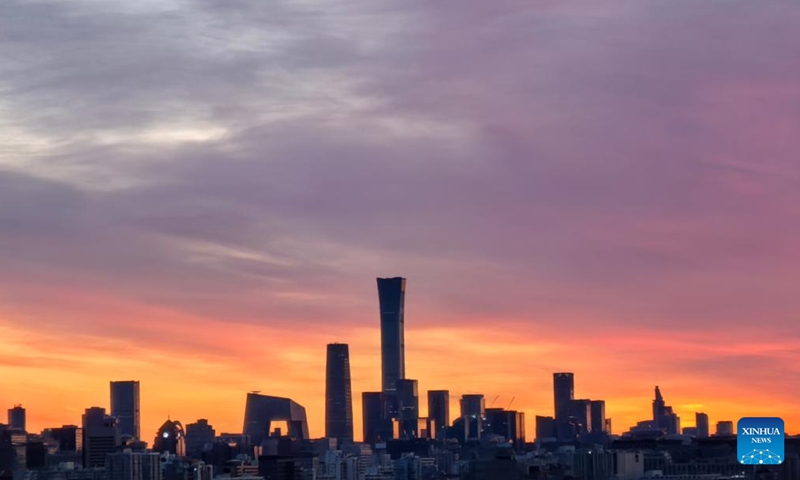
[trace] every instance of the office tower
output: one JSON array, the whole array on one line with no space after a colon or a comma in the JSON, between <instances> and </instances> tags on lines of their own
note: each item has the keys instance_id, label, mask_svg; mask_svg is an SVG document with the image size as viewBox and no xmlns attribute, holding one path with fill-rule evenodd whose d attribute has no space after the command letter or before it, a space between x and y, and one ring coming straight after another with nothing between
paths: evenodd
<instances>
[{"instance_id":1,"label":"office tower","mask_svg":"<svg viewBox=\"0 0 800 480\"><path fill-rule=\"evenodd\" d=\"M84 466L87 468L98 468L105 467L106 455L115 452L120 442L120 438L116 419L106 414L105 409L100 407L91 407L86 410L82 418L84 439L83 440Z\"/></svg>"},{"instance_id":2,"label":"office tower","mask_svg":"<svg viewBox=\"0 0 800 480\"><path fill-rule=\"evenodd\" d=\"M608 433L606 430L605 403L603 400L591 400L591 431L595 433L603 432Z\"/></svg>"},{"instance_id":3,"label":"office tower","mask_svg":"<svg viewBox=\"0 0 800 480\"><path fill-rule=\"evenodd\" d=\"M432 419L436 433L435 438L444 439L444 433L450 425L449 398L449 390L432 390L428 392L428 418Z\"/></svg>"},{"instance_id":4,"label":"office tower","mask_svg":"<svg viewBox=\"0 0 800 480\"><path fill-rule=\"evenodd\" d=\"M349 349L347 344L328 344L327 349L326 382L326 437L338 439L339 445L353 441L353 417L349 355Z\"/></svg>"},{"instance_id":5,"label":"office tower","mask_svg":"<svg viewBox=\"0 0 800 480\"><path fill-rule=\"evenodd\" d=\"M591 431L592 420L591 407L591 400L587 399L576 399L569 402L568 416L581 427L580 432L586 433Z\"/></svg>"},{"instance_id":6,"label":"office tower","mask_svg":"<svg viewBox=\"0 0 800 480\"><path fill-rule=\"evenodd\" d=\"M419 409L418 384L417 380L401 379L396 382L396 393L398 416L400 423L400 438L417 438L419 433L418 431Z\"/></svg>"},{"instance_id":7,"label":"office tower","mask_svg":"<svg viewBox=\"0 0 800 480\"><path fill-rule=\"evenodd\" d=\"M389 393L394 391L397 381L405 378L404 343L404 306L406 279L399 277L393 278L377 278L381 321L382 388L383 393Z\"/></svg>"},{"instance_id":8,"label":"office tower","mask_svg":"<svg viewBox=\"0 0 800 480\"><path fill-rule=\"evenodd\" d=\"M58 428L54 428L50 430L50 436L58 443L60 452L78 452L83 450L83 429L74 425L65 425Z\"/></svg>"},{"instance_id":9,"label":"office tower","mask_svg":"<svg viewBox=\"0 0 800 480\"><path fill-rule=\"evenodd\" d=\"M535 416L536 432L536 441L540 442L546 439L556 439L556 425L554 417L540 416Z\"/></svg>"},{"instance_id":10,"label":"office tower","mask_svg":"<svg viewBox=\"0 0 800 480\"><path fill-rule=\"evenodd\" d=\"M126 451L108 454L105 467L105 480L162 480L161 458L158 453L150 452L137 452Z\"/></svg>"},{"instance_id":11,"label":"office tower","mask_svg":"<svg viewBox=\"0 0 800 480\"><path fill-rule=\"evenodd\" d=\"M129 436L136 440L140 440L140 385L138 381L112 381L110 384L111 416L117 418L119 430L121 436Z\"/></svg>"},{"instance_id":12,"label":"office tower","mask_svg":"<svg viewBox=\"0 0 800 480\"><path fill-rule=\"evenodd\" d=\"M672 407L666 405L663 397L658 386L655 386L655 398L653 402L653 420L655 428L664 430L668 434L680 434L680 419L673 411Z\"/></svg>"},{"instance_id":13,"label":"office tower","mask_svg":"<svg viewBox=\"0 0 800 480\"><path fill-rule=\"evenodd\" d=\"M719 421L716 425L716 437L729 437L734 436L734 429L732 421Z\"/></svg>"},{"instance_id":14,"label":"office tower","mask_svg":"<svg viewBox=\"0 0 800 480\"><path fill-rule=\"evenodd\" d=\"M511 410L506 410L502 408L487 408L485 411L486 420L484 430L485 433L496 435L503 437L508 441L512 441L518 445L524 443L525 439L524 414L525 413Z\"/></svg>"},{"instance_id":15,"label":"office tower","mask_svg":"<svg viewBox=\"0 0 800 480\"><path fill-rule=\"evenodd\" d=\"M168 419L159 429L155 438L152 451L161 453L166 452L179 456L186 456L185 434L184 430L180 422L174 421Z\"/></svg>"},{"instance_id":16,"label":"office tower","mask_svg":"<svg viewBox=\"0 0 800 480\"><path fill-rule=\"evenodd\" d=\"M372 445L388 440L392 436L386 436L387 432L391 434L391 423L387 425L387 421L384 416L383 411L383 392L362 392L362 412L363 434L363 441Z\"/></svg>"},{"instance_id":17,"label":"office tower","mask_svg":"<svg viewBox=\"0 0 800 480\"><path fill-rule=\"evenodd\" d=\"M200 458L203 451L211 450L216 438L216 433L213 427L209 424L207 419L198 419L197 422L188 424L186 428L186 435L185 439L187 455L193 458Z\"/></svg>"},{"instance_id":18,"label":"office tower","mask_svg":"<svg viewBox=\"0 0 800 480\"><path fill-rule=\"evenodd\" d=\"M20 405L15 405L14 407L8 410L8 426L12 429L16 429L26 431L26 410Z\"/></svg>"},{"instance_id":19,"label":"office tower","mask_svg":"<svg viewBox=\"0 0 800 480\"><path fill-rule=\"evenodd\" d=\"M554 412L556 420L566 420L569 416L569 408L570 403L574 398L574 377L573 373L554 373Z\"/></svg>"},{"instance_id":20,"label":"office tower","mask_svg":"<svg viewBox=\"0 0 800 480\"><path fill-rule=\"evenodd\" d=\"M697 438L708 438L710 433L709 428L709 419L707 414L703 413L696 413Z\"/></svg>"},{"instance_id":21,"label":"office tower","mask_svg":"<svg viewBox=\"0 0 800 480\"><path fill-rule=\"evenodd\" d=\"M485 400L483 394L468 394L462 396L460 403L461 417L464 421L465 439L480 438L483 431L485 416Z\"/></svg>"}]
</instances>

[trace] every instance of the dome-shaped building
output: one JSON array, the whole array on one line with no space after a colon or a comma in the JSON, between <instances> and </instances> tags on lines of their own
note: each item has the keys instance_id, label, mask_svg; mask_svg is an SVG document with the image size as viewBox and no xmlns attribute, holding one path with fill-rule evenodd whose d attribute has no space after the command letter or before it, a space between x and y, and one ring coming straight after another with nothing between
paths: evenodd
<instances>
[{"instance_id":1,"label":"dome-shaped building","mask_svg":"<svg viewBox=\"0 0 800 480\"><path fill-rule=\"evenodd\" d=\"M179 456L186 456L185 435L184 430L180 422L174 421L168 419L159 429L154 442L153 451L161 453L167 452Z\"/></svg>"}]
</instances>

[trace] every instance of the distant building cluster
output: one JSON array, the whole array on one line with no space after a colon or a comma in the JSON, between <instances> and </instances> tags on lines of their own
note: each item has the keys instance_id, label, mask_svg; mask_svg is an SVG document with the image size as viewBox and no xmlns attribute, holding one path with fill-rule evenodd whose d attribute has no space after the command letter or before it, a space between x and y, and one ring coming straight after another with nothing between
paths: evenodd
<instances>
[{"instance_id":1,"label":"distant building cluster","mask_svg":"<svg viewBox=\"0 0 800 480\"><path fill-rule=\"evenodd\" d=\"M218 433L206 418L184 425L168 417L154 435L151 447L142 437L140 417L140 385L138 381L111 381L110 386L110 411L98 406L86 408L79 424L48 428L37 434L27 432L26 411L20 404L8 410L8 424L0 424L0 480L476 480L571 479L594 480L721 480L750 478L800 480L800 437L788 437L784 464L747 469L736 461L735 429L732 421L718 421L712 435L707 413L695 413L695 426L681 429L680 419L656 386L651 416L621 435L612 434L611 419L606 417L605 401L575 397L575 374L561 371L553 374L553 416L535 416L535 442L527 442L524 413L510 408L492 408L497 398L487 407L484 394L475 393L460 396L458 416L451 418L449 389L427 390L427 417L420 414L420 394L417 380L406 378L404 327L406 278L377 278L381 333L381 389L362 393L363 442L355 442L350 367L349 345L336 343L327 345L325 392L325 438L310 439L305 407L291 399L254 392L247 393L242 433Z\"/></svg>"}]
</instances>

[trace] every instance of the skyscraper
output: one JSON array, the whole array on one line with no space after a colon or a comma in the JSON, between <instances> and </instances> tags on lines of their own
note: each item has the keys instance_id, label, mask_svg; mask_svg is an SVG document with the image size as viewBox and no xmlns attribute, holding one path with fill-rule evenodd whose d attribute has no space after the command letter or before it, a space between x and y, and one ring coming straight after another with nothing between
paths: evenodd
<instances>
[{"instance_id":1,"label":"skyscraper","mask_svg":"<svg viewBox=\"0 0 800 480\"><path fill-rule=\"evenodd\" d=\"M137 440L140 440L140 400L139 381L112 381L110 384L111 408L111 416L117 418L119 431L120 435L127 435L132 437Z\"/></svg>"},{"instance_id":2,"label":"skyscraper","mask_svg":"<svg viewBox=\"0 0 800 480\"><path fill-rule=\"evenodd\" d=\"M8 410L8 423L9 427L13 429L26 430L26 410L20 405L15 405L14 407Z\"/></svg>"},{"instance_id":3,"label":"skyscraper","mask_svg":"<svg viewBox=\"0 0 800 480\"><path fill-rule=\"evenodd\" d=\"M340 444L353 441L353 417L349 355L349 349L347 344L328 344L327 349L326 390L326 438L336 438Z\"/></svg>"},{"instance_id":4,"label":"skyscraper","mask_svg":"<svg viewBox=\"0 0 800 480\"><path fill-rule=\"evenodd\" d=\"M191 423L186 426L186 434L185 439L187 455L195 458L199 458L204 450L209 450L212 448L216 438L216 433L213 427L209 424L207 419L198 419L196 423Z\"/></svg>"},{"instance_id":5,"label":"skyscraper","mask_svg":"<svg viewBox=\"0 0 800 480\"><path fill-rule=\"evenodd\" d=\"M120 438L116 418L106 415L105 409L100 407L93 407L86 409L83 418L83 433L84 437L83 441L84 465L85 468L95 468L104 467L107 455L116 451L117 447L120 443Z\"/></svg>"},{"instance_id":6,"label":"skyscraper","mask_svg":"<svg viewBox=\"0 0 800 480\"><path fill-rule=\"evenodd\" d=\"M396 392L397 402L398 418L400 421L400 438L417 438L419 434L418 428L419 412L418 380L402 379L397 381Z\"/></svg>"},{"instance_id":7,"label":"skyscraper","mask_svg":"<svg viewBox=\"0 0 800 480\"><path fill-rule=\"evenodd\" d=\"M445 436L443 434L450 425L449 398L449 390L432 390L428 392L428 418L433 420L436 431L435 438L441 439Z\"/></svg>"},{"instance_id":8,"label":"skyscraper","mask_svg":"<svg viewBox=\"0 0 800 480\"><path fill-rule=\"evenodd\" d=\"M574 377L573 373L554 373L554 411L556 420L565 420L569 417L569 413L571 402L574 398Z\"/></svg>"},{"instance_id":9,"label":"skyscraper","mask_svg":"<svg viewBox=\"0 0 800 480\"><path fill-rule=\"evenodd\" d=\"M362 410L363 442L373 444L391 439L392 425L391 420L387 420L384 414L384 394L381 392L362 392Z\"/></svg>"},{"instance_id":10,"label":"skyscraper","mask_svg":"<svg viewBox=\"0 0 800 480\"><path fill-rule=\"evenodd\" d=\"M709 423L709 418L707 414L703 413L696 413L697 438L708 438L710 434Z\"/></svg>"},{"instance_id":11,"label":"skyscraper","mask_svg":"<svg viewBox=\"0 0 800 480\"><path fill-rule=\"evenodd\" d=\"M666 405L662 395L658 386L655 386L655 398L653 402L653 421L655 429L662 429L668 434L680 434L680 419L673 411L672 407Z\"/></svg>"},{"instance_id":12,"label":"skyscraper","mask_svg":"<svg viewBox=\"0 0 800 480\"><path fill-rule=\"evenodd\" d=\"M105 478L108 480L162 480L161 457L158 453L150 452L136 452L127 451L109 454L106 459L105 470Z\"/></svg>"},{"instance_id":13,"label":"skyscraper","mask_svg":"<svg viewBox=\"0 0 800 480\"><path fill-rule=\"evenodd\" d=\"M393 278L377 278L381 321L382 386L382 392L387 393L394 392L398 381L405 378L404 339L404 306L406 279L401 277Z\"/></svg>"},{"instance_id":14,"label":"skyscraper","mask_svg":"<svg viewBox=\"0 0 800 480\"><path fill-rule=\"evenodd\" d=\"M591 431L595 433L606 432L605 402L602 400L591 400Z\"/></svg>"},{"instance_id":15,"label":"skyscraper","mask_svg":"<svg viewBox=\"0 0 800 480\"><path fill-rule=\"evenodd\" d=\"M480 438L484 428L485 412L485 399L483 394L468 394L462 396L460 403L461 417L464 421L465 435L465 439L476 438Z\"/></svg>"}]
</instances>

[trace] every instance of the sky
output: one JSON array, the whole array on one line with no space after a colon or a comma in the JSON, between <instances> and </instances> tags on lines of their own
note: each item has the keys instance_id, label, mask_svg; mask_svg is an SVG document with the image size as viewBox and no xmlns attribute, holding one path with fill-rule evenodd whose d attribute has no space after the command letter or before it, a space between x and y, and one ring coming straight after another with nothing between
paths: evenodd
<instances>
[{"instance_id":1,"label":"sky","mask_svg":"<svg viewBox=\"0 0 800 480\"><path fill-rule=\"evenodd\" d=\"M712 423L749 416L781 416L790 432L800 432L800 281L800 54L800 5L789 2L730 0L575 1L463 0L380 2L361 0L182 1L6 0L0 3L0 348L0 408L27 407L29 431L78 422L85 407L109 405L109 380L141 381L142 435L148 442L168 416L185 424L206 417L218 432L241 432L247 391L293 398L308 409L311 436L324 435L324 346L334 342L350 344L356 437L361 437L361 392L380 389L380 337L376 277L406 276L406 376L420 380L420 390L450 389L454 416L460 394L484 393L489 405L523 410L532 440L535 416L553 414L552 373L575 372L577 398L605 399L615 434L649 417L656 384L688 427L697 411L707 412Z\"/></svg>"}]
</instances>

